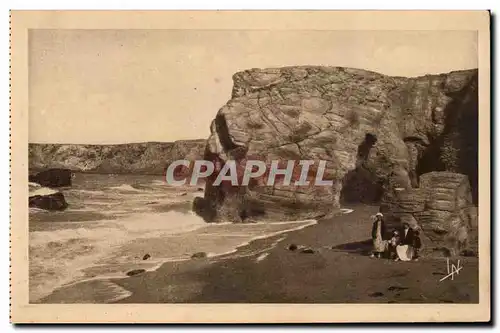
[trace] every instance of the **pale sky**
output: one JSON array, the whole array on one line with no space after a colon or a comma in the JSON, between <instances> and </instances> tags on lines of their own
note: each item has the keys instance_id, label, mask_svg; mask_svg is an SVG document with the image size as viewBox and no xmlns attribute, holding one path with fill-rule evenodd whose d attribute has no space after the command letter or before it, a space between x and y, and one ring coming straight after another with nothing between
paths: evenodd
<instances>
[{"instance_id":1,"label":"pale sky","mask_svg":"<svg viewBox=\"0 0 500 333\"><path fill-rule=\"evenodd\" d=\"M350 31L178 30L31 30L29 41L29 141L41 143L116 143L206 138L209 134L209 126L216 113L230 98L232 87L232 76L235 72L247 69L299 65L315 65L355 67L397 76L415 76L448 72L454 70L477 68L477 35L475 31Z\"/></svg>"}]
</instances>

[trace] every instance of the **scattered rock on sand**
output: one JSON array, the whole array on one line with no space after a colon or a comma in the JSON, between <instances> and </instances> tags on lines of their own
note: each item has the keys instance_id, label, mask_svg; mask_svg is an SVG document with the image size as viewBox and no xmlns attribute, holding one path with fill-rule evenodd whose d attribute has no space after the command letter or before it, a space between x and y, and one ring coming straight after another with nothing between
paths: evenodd
<instances>
[{"instance_id":1,"label":"scattered rock on sand","mask_svg":"<svg viewBox=\"0 0 500 333\"><path fill-rule=\"evenodd\" d=\"M200 187L198 188L197 189L198 192L203 192L204 190L204 188Z\"/></svg>"},{"instance_id":2,"label":"scattered rock on sand","mask_svg":"<svg viewBox=\"0 0 500 333\"><path fill-rule=\"evenodd\" d=\"M371 297L381 297L385 295L381 292L375 292L368 295Z\"/></svg>"},{"instance_id":3,"label":"scattered rock on sand","mask_svg":"<svg viewBox=\"0 0 500 333\"><path fill-rule=\"evenodd\" d=\"M409 289L408 287L392 286L391 286L386 290L391 291L400 291L404 290Z\"/></svg>"},{"instance_id":4,"label":"scattered rock on sand","mask_svg":"<svg viewBox=\"0 0 500 333\"><path fill-rule=\"evenodd\" d=\"M477 253L475 251L471 250L466 250L462 251L461 255L467 257L477 257Z\"/></svg>"},{"instance_id":5,"label":"scattered rock on sand","mask_svg":"<svg viewBox=\"0 0 500 333\"><path fill-rule=\"evenodd\" d=\"M302 245L291 244L288 246L288 250L291 251L295 251L300 250L300 253L312 254L317 252L313 249L309 248Z\"/></svg>"},{"instance_id":6,"label":"scattered rock on sand","mask_svg":"<svg viewBox=\"0 0 500 333\"><path fill-rule=\"evenodd\" d=\"M191 257L191 258L196 259L206 258L207 256L206 252L196 252L198 253L194 253Z\"/></svg>"},{"instance_id":7,"label":"scattered rock on sand","mask_svg":"<svg viewBox=\"0 0 500 333\"><path fill-rule=\"evenodd\" d=\"M144 273L145 272L147 271L144 269L136 269L131 271L130 271L126 273L128 277L129 276L133 276Z\"/></svg>"},{"instance_id":8,"label":"scattered rock on sand","mask_svg":"<svg viewBox=\"0 0 500 333\"><path fill-rule=\"evenodd\" d=\"M187 192L183 192L183 193L179 195L181 196L186 196L187 194Z\"/></svg>"},{"instance_id":9,"label":"scattered rock on sand","mask_svg":"<svg viewBox=\"0 0 500 333\"><path fill-rule=\"evenodd\" d=\"M143 256L143 260L146 260L150 258L152 256L150 254L146 254Z\"/></svg>"}]
</instances>

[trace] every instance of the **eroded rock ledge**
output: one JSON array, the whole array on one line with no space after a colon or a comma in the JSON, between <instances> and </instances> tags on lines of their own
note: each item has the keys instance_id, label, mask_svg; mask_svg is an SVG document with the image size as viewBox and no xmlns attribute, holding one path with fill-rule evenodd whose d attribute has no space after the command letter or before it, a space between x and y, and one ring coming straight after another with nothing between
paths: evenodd
<instances>
[{"instance_id":1,"label":"eroded rock ledge","mask_svg":"<svg viewBox=\"0 0 500 333\"><path fill-rule=\"evenodd\" d=\"M205 151L205 159L223 163L232 158L243 164L248 158L264 160L268 165L273 160L327 160L325 178L333 180L333 187L317 186L306 187L250 185L246 187L230 187L210 186L214 179L208 179L204 199L196 200L195 209L209 221L243 221L263 217L282 220L304 217L327 216L336 210L342 202L357 202L372 203L379 202L385 192L396 187L406 189L419 187L420 175L434 171L449 171L467 175L472 189L473 202L477 202L477 126L478 122L477 73L475 69L413 78L393 77L354 68L305 66L264 69L251 69L233 75L234 85L231 99L220 109L211 125L211 132Z\"/></svg>"},{"instance_id":2,"label":"eroded rock ledge","mask_svg":"<svg viewBox=\"0 0 500 333\"><path fill-rule=\"evenodd\" d=\"M75 144L40 144L30 143L29 148L29 169L34 172L54 168L63 168L78 172L100 173L104 174L111 173L130 173L164 175L165 169L171 162L181 159L194 160L202 158L206 140L199 140L181 140L174 142L154 142L119 144L97 145Z\"/></svg>"}]
</instances>

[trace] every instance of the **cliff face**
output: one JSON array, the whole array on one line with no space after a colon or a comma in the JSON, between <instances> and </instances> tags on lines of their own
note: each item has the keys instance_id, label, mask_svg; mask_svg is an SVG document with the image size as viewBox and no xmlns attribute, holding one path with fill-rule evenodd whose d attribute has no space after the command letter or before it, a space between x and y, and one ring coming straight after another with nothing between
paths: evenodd
<instances>
[{"instance_id":1,"label":"cliff face","mask_svg":"<svg viewBox=\"0 0 500 333\"><path fill-rule=\"evenodd\" d=\"M421 253L429 254L435 251L454 256L466 250L477 249L474 238L469 236L470 232L474 235L477 230L477 210L472 204L472 196L469 179L466 175L449 172L433 172L423 174L419 178L419 187L409 189L395 188L385 193L379 210L384 213L384 218L387 226L391 229L401 227L402 222L408 223L413 229L420 230L423 247Z\"/></svg>"},{"instance_id":2,"label":"cliff face","mask_svg":"<svg viewBox=\"0 0 500 333\"><path fill-rule=\"evenodd\" d=\"M163 174L165 169L172 161L182 159L193 160L202 158L206 140L184 140L171 143L161 143L155 142L107 145L50 144L29 144L29 170L41 170L49 168L65 168L75 171L99 173L132 173L155 174Z\"/></svg>"},{"instance_id":3,"label":"cliff face","mask_svg":"<svg viewBox=\"0 0 500 333\"><path fill-rule=\"evenodd\" d=\"M253 69L234 74L232 98L219 111L211 126L211 134L207 141L205 158L224 162L232 158L242 164L248 159L258 159L270 164L272 160L323 160L327 162L324 179L331 179L334 185L301 187L276 185L272 186L260 185L236 188L210 186L214 178L208 180L204 200L196 203L206 219L212 221L226 220L239 221L256 215L273 215L277 209L281 210L277 217L286 219L288 213L298 215L327 215L344 201L378 202L388 188L410 188L419 186L419 176L430 171L451 171L466 174L471 181L474 196L477 200L477 69L414 78L392 77L357 69L336 67L287 67L268 69Z\"/></svg>"}]
</instances>

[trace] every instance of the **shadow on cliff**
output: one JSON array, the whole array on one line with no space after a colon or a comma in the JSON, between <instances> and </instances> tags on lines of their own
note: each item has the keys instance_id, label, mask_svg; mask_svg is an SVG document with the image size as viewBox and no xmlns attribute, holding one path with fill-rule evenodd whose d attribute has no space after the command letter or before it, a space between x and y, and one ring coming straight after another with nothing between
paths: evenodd
<instances>
[{"instance_id":1,"label":"shadow on cliff","mask_svg":"<svg viewBox=\"0 0 500 333\"><path fill-rule=\"evenodd\" d=\"M418 176L431 171L450 171L465 174L469 177L474 204L478 204L478 101L477 76L474 76L465 87L460 91L447 94L454 99L447 106L445 110L445 120L443 132L434 140L430 144L424 151L417 164L417 172Z\"/></svg>"},{"instance_id":2,"label":"shadow on cliff","mask_svg":"<svg viewBox=\"0 0 500 333\"><path fill-rule=\"evenodd\" d=\"M369 204L378 203L382 197L383 191L383 184L366 166L370 152L377 141L377 137L373 134L367 133L363 142L358 147L356 164L356 168L348 172L343 179L343 184L340 196L340 204L353 204L358 203Z\"/></svg>"}]
</instances>

